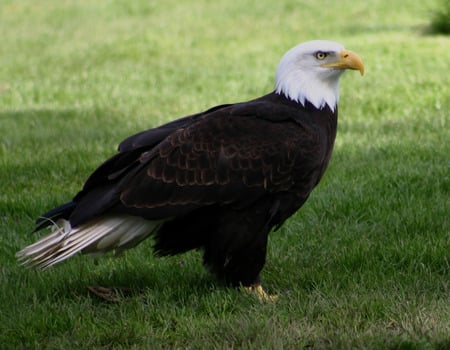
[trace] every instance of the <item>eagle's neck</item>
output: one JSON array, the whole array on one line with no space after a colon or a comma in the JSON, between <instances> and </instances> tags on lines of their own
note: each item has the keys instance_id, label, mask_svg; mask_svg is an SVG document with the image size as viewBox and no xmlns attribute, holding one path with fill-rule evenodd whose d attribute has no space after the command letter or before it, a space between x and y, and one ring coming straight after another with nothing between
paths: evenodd
<instances>
[{"instance_id":1,"label":"eagle's neck","mask_svg":"<svg viewBox=\"0 0 450 350\"><path fill-rule=\"evenodd\" d=\"M298 70L296 71L277 72L275 88L276 92L283 95L291 100L295 101L304 106L308 102L315 106L317 109L321 109L327 105L334 113L336 109L339 98L339 79L334 76L331 76L327 79L318 79L307 72Z\"/></svg>"}]
</instances>

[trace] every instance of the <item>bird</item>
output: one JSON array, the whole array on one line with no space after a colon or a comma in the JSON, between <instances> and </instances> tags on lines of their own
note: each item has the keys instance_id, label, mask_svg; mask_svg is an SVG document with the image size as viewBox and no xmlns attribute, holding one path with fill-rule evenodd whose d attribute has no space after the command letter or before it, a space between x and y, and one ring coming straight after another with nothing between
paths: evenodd
<instances>
[{"instance_id":1,"label":"bird","mask_svg":"<svg viewBox=\"0 0 450 350\"><path fill-rule=\"evenodd\" d=\"M112 251L119 255L149 237L153 237L153 251L156 256L172 256L196 249L203 253L203 263L207 270L230 286L241 287L256 294L263 300L274 300L276 296L271 295L262 287L260 275L266 261L266 254L269 234L279 229L306 201L323 176L329 162L336 136L338 115L339 79L346 69L357 70L364 75L364 64L359 55L347 49L340 43L324 40L312 40L295 46L283 55L276 70L274 90L264 95L245 102L219 105L199 113L190 115L128 137L119 144L118 151L97 168L87 179L82 188L70 201L47 212L37 219L35 231L46 230L48 234L15 254L23 266L46 269L78 253L84 253L96 256Z\"/></svg>"}]
</instances>

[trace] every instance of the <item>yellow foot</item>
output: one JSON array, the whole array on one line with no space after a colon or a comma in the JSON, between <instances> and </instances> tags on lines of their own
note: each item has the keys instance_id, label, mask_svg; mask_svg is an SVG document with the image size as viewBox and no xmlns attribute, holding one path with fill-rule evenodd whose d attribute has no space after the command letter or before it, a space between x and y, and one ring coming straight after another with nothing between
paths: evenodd
<instances>
[{"instance_id":1,"label":"yellow foot","mask_svg":"<svg viewBox=\"0 0 450 350\"><path fill-rule=\"evenodd\" d=\"M102 299L111 302L116 302L120 301L121 297L128 296L130 296L133 292L133 290L129 288L122 288L124 287L116 288L107 288L99 286L86 286L86 287L89 291L97 296Z\"/></svg>"},{"instance_id":2,"label":"yellow foot","mask_svg":"<svg viewBox=\"0 0 450 350\"><path fill-rule=\"evenodd\" d=\"M265 292L264 288L259 284L251 286L245 287L243 289L249 293L256 294L256 295L260 301L267 302L274 302L278 299L278 295L271 295Z\"/></svg>"}]
</instances>

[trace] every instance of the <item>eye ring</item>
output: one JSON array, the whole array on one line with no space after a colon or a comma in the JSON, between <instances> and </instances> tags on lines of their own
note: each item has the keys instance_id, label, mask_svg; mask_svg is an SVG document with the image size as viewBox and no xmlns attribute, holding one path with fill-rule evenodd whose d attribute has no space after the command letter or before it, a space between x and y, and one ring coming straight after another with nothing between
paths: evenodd
<instances>
[{"instance_id":1,"label":"eye ring","mask_svg":"<svg viewBox=\"0 0 450 350\"><path fill-rule=\"evenodd\" d=\"M316 52L315 55L316 59L320 60L324 60L328 55L328 53L320 51Z\"/></svg>"}]
</instances>

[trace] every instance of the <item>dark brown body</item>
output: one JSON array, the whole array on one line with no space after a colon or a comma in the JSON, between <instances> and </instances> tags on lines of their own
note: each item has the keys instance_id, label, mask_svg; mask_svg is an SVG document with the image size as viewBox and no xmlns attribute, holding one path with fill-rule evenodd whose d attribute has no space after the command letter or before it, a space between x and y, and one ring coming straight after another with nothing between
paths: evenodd
<instances>
[{"instance_id":1,"label":"dark brown body","mask_svg":"<svg viewBox=\"0 0 450 350\"><path fill-rule=\"evenodd\" d=\"M249 102L220 106L132 136L121 143L118 153L107 161L90 176L81 192L70 202L47 213L43 217L69 219L73 228L105 214L130 214L152 220L166 220L155 233L155 252L160 255L173 255L193 249L202 249L204 253L204 264L219 277L234 285L249 286L259 282L259 274L265 263L267 237L272 228L277 228L303 204L324 173L331 154L336 134L337 110L333 112L327 107L318 109L309 104L303 106L274 92ZM39 229L47 225L47 221L39 220Z\"/></svg>"}]
</instances>

